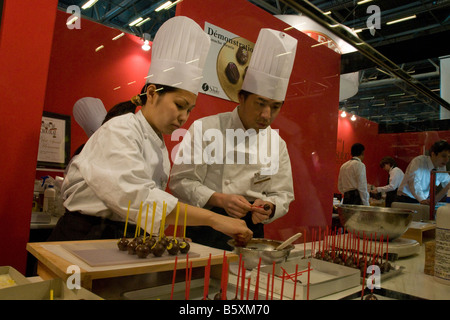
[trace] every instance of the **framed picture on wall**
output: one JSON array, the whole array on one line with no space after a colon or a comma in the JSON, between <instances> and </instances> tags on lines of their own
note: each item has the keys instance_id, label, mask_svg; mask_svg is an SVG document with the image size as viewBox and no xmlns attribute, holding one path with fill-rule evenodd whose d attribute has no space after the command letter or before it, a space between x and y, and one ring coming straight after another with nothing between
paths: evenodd
<instances>
[{"instance_id":1,"label":"framed picture on wall","mask_svg":"<svg viewBox=\"0 0 450 320\"><path fill-rule=\"evenodd\" d=\"M43 111L40 134L38 155L37 164L37 168L52 168L63 169L68 165L70 154L70 137L71 119L69 115L64 115Z\"/></svg>"}]
</instances>

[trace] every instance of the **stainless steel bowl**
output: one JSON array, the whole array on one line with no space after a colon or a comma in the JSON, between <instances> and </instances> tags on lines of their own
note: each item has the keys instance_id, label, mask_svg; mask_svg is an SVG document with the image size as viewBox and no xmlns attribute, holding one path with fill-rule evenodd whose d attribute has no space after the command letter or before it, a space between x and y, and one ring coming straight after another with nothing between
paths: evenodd
<instances>
[{"instance_id":1,"label":"stainless steel bowl","mask_svg":"<svg viewBox=\"0 0 450 320\"><path fill-rule=\"evenodd\" d=\"M249 241L245 247L236 246L234 240L232 239L228 241L228 244L234 248L234 252L238 255L242 254L242 258L244 261L244 267L250 270L258 266L260 257L261 259L261 265L272 265L273 261L277 262L276 263L285 261L289 255L291 250L294 249L295 246L291 244L285 248L281 250L274 250L283 242L281 241L272 240L261 238L254 238L250 241Z\"/></svg>"},{"instance_id":2,"label":"stainless steel bowl","mask_svg":"<svg viewBox=\"0 0 450 320\"><path fill-rule=\"evenodd\" d=\"M363 238L363 233L368 237L376 235L376 240L380 239L382 234L385 241L389 235L389 241L399 237L407 230L412 220L415 211L406 209L368 206L353 205L338 205L337 208L341 224L349 231L359 233L360 238Z\"/></svg>"}]
</instances>

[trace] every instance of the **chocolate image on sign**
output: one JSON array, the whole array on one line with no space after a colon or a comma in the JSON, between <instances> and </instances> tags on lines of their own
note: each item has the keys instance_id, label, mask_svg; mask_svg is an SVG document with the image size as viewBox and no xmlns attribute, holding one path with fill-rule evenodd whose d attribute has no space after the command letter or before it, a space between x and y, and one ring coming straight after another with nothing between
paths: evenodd
<instances>
[{"instance_id":1,"label":"chocolate image on sign","mask_svg":"<svg viewBox=\"0 0 450 320\"><path fill-rule=\"evenodd\" d=\"M217 76L224 93L228 96L229 99L235 102L239 102L238 98L238 94L242 86L244 75L250 61L252 51L255 44L241 37L236 37L225 43L218 53L216 66Z\"/></svg>"},{"instance_id":2,"label":"chocolate image on sign","mask_svg":"<svg viewBox=\"0 0 450 320\"><path fill-rule=\"evenodd\" d=\"M225 69L225 73L228 79L232 84L236 84L238 82L240 75L240 74L237 68L236 64L232 63L234 62L229 62L226 68Z\"/></svg>"},{"instance_id":3,"label":"chocolate image on sign","mask_svg":"<svg viewBox=\"0 0 450 320\"><path fill-rule=\"evenodd\" d=\"M236 54L236 58L238 63L242 65L245 65L248 61L248 50L247 50L243 47L239 47Z\"/></svg>"}]
</instances>

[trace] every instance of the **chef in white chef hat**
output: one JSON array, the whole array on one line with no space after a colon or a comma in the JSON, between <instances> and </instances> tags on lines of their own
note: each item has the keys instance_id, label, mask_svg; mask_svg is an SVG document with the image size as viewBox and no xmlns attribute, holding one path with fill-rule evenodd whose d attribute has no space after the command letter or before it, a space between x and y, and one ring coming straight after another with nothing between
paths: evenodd
<instances>
[{"instance_id":1,"label":"chef in white chef hat","mask_svg":"<svg viewBox=\"0 0 450 320\"><path fill-rule=\"evenodd\" d=\"M279 113L285 99L289 81L296 54L297 40L283 32L270 29L261 29L254 48L241 90L238 95L239 105L231 112L225 112L197 120L204 132L210 129L221 130L222 136L228 136L228 130L233 130L237 133L244 129L249 136L258 131L258 139L248 139L248 149L246 139L242 139L241 148L237 145L235 149L229 151L227 144L224 151L232 160L245 150L244 159L254 159L254 163L217 164L207 170L205 164L197 164L192 156L185 161L174 161L170 179L170 188L173 194L182 200L195 205L212 208L214 212L241 219L253 232L254 238L264 238L264 225L288 213L289 205L294 199L291 165L285 142L280 137L270 126ZM203 227L188 228L186 235L195 242L221 249L231 250L226 237L209 228ZM180 147L184 154L184 150L194 149L184 139ZM270 151L269 161L261 161L261 154L266 155ZM196 127L195 123L187 130L193 136ZM204 141L203 148L209 142Z\"/></svg>"},{"instance_id":2,"label":"chef in white chef hat","mask_svg":"<svg viewBox=\"0 0 450 320\"><path fill-rule=\"evenodd\" d=\"M75 121L81 126L89 138L100 126L105 117L107 112L101 100L97 98L89 97L84 97L75 102L73 109L73 113Z\"/></svg>"},{"instance_id":3,"label":"chef in white chef hat","mask_svg":"<svg viewBox=\"0 0 450 320\"><path fill-rule=\"evenodd\" d=\"M266 29L261 29L252 54L248 69L245 76L241 90L251 93L263 96L270 99L284 102L296 54L297 40L285 33L276 30Z\"/></svg>"},{"instance_id":4,"label":"chef in white chef hat","mask_svg":"<svg viewBox=\"0 0 450 320\"><path fill-rule=\"evenodd\" d=\"M157 90L162 90L162 87L182 89L197 95L200 88L203 76L203 69L210 46L210 39L203 31L198 24L191 19L183 16L177 16L164 23L158 31L153 41L152 50L151 63L146 80L146 85L143 89L141 94L132 98L132 102L136 105L145 105L145 92L149 84L158 84Z\"/></svg>"},{"instance_id":5,"label":"chef in white chef hat","mask_svg":"<svg viewBox=\"0 0 450 320\"><path fill-rule=\"evenodd\" d=\"M122 113L106 121L91 137L80 154L69 168L64 184L64 193L66 213L53 231L50 240L61 240L113 238L123 237L125 221L129 222L127 230L138 224L149 232L157 233L164 214L166 224L174 224L179 214L181 222L184 214L188 215L187 224L209 225L221 232L248 241L253 233L240 221L218 215L207 210L179 203L177 198L166 191L171 165L163 134L170 134L185 123L196 102L197 94L201 83L202 71L210 45L209 37L196 22L189 18L180 16L168 20L159 28L152 45L152 59L147 82L141 94L124 103L130 105L131 113L122 108ZM150 217L145 213L155 202L156 206ZM138 105L143 107L138 111L132 112ZM92 215L104 219L91 219Z\"/></svg>"}]
</instances>

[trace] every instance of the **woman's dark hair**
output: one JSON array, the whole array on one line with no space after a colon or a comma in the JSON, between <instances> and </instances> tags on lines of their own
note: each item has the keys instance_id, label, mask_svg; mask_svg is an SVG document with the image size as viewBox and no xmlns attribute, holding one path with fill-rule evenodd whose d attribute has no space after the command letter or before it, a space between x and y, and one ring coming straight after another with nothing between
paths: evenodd
<instances>
[{"instance_id":1,"label":"woman's dark hair","mask_svg":"<svg viewBox=\"0 0 450 320\"><path fill-rule=\"evenodd\" d=\"M135 113L137 106L142 106L146 104L147 98L146 91L147 93L147 87L151 84L147 84L143 86L140 94L127 101L121 102L112 107L107 113L102 123L103 124L112 118L125 114L130 113ZM164 95L164 94L176 91L180 89L173 87L164 85L154 84L156 86L156 90L160 96Z\"/></svg>"},{"instance_id":2,"label":"woman's dark hair","mask_svg":"<svg viewBox=\"0 0 450 320\"><path fill-rule=\"evenodd\" d=\"M441 152L446 151L450 151L450 144L445 140L439 140L432 145L429 151L430 157L431 155L431 153L439 154Z\"/></svg>"},{"instance_id":3,"label":"woman's dark hair","mask_svg":"<svg viewBox=\"0 0 450 320\"><path fill-rule=\"evenodd\" d=\"M353 157L357 157L361 155L365 149L364 145L363 145L360 143L356 143L352 145L351 150L351 154Z\"/></svg>"},{"instance_id":4,"label":"woman's dark hair","mask_svg":"<svg viewBox=\"0 0 450 320\"><path fill-rule=\"evenodd\" d=\"M380 162L380 167L383 168L384 168L385 164L390 164L391 168L393 168L397 166L395 159L389 156L387 156L383 158L382 159Z\"/></svg>"}]
</instances>

